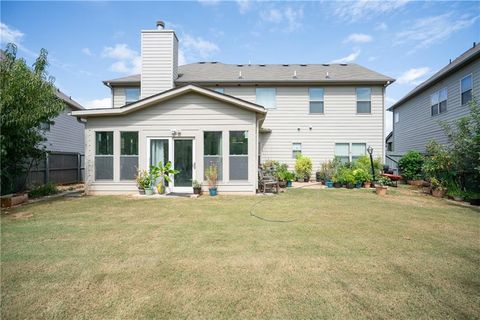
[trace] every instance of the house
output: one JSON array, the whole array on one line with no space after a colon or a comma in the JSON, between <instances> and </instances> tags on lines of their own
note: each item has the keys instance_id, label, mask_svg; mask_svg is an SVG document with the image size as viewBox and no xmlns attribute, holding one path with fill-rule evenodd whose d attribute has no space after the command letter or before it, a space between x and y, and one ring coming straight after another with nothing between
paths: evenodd
<instances>
[{"instance_id":1,"label":"house","mask_svg":"<svg viewBox=\"0 0 480 320\"><path fill-rule=\"evenodd\" d=\"M274 159L288 164L293 171L296 154L303 154L312 158L316 170L322 162L338 156L344 161L351 161L366 153L367 146L372 146L376 157L384 158L384 104L385 88L395 80L355 64L225 64L218 62L201 62L178 66L178 40L174 30L165 30L163 22L158 22L156 30L142 30L141 35L141 74L103 81L112 91L112 108L74 111L73 115L86 120L85 140L86 144L86 178L87 192L91 194L130 192L136 192L135 176L136 170L161 161L171 161L180 172L169 186L169 190L175 192L191 192L192 180L204 181L204 170L212 164L217 166L219 174L218 190L222 193L255 193L257 186L257 167L262 161Z\"/></svg>"},{"instance_id":2,"label":"house","mask_svg":"<svg viewBox=\"0 0 480 320\"><path fill-rule=\"evenodd\" d=\"M434 140L442 144L448 144L448 140L440 124L442 122L452 122L470 113L469 103L475 96L480 97L480 47L474 43L473 47L461 55L414 89L388 109L393 112L393 132L392 136L393 148L391 152L397 158L409 150L416 150L420 152L425 152L425 148L429 141Z\"/></svg>"}]
</instances>

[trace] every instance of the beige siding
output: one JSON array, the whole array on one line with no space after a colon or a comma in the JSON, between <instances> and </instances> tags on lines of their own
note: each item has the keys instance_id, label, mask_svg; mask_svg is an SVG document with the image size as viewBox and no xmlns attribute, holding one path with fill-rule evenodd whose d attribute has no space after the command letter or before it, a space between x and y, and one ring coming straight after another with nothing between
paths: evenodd
<instances>
[{"instance_id":1,"label":"beige siding","mask_svg":"<svg viewBox=\"0 0 480 320\"><path fill-rule=\"evenodd\" d=\"M135 183L119 182L119 143L120 131L139 131L139 168L147 168L148 161L147 156L147 137L162 137L167 138L172 137L171 129L181 130L181 137L191 137L195 139L195 156L196 168L195 179L203 181L203 131L223 131L223 170L225 179L219 185L219 192L255 192L257 175L256 168L256 117L255 113L208 98L198 94L190 93L173 99L155 106L150 107L122 116L95 117L88 120L86 128L86 159L88 188L90 193L135 192ZM249 134L249 180L242 182L229 181L227 173L229 172L228 155L229 150L228 135L229 130L247 130ZM114 131L115 150L114 155L114 182L95 182L93 177L94 171L94 155L95 131Z\"/></svg>"},{"instance_id":2,"label":"beige siding","mask_svg":"<svg viewBox=\"0 0 480 320\"><path fill-rule=\"evenodd\" d=\"M324 93L324 115L309 114L309 100L308 87L277 87L277 107L268 111L263 127L271 129L272 133L264 133L260 135L261 151L261 161L272 159L287 163L293 169L294 161L292 154L292 143L302 143L302 153L312 158L315 170L319 168L321 162L333 159L336 142L365 143L374 147L374 155L383 159L384 150L383 133L384 110L383 103L383 87L377 86L372 88L372 114L356 114L356 87L351 86L326 86ZM255 102L255 87L225 87L225 93L248 101Z\"/></svg>"},{"instance_id":3,"label":"beige siding","mask_svg":"<svg viewBox=\"0 0 480 320\"><path fill-rule=\"evenodd\" d=\"M431 140L435 140L443 144L449 143L439 123L441 121L451 122L460 118L470 113L469 106L461 106L460 80L467 75L473 74L473 95L480 98L480 59L461 69L445 79L411 99L399 107L394 110L399 112L399 122L393 124L393 136L394 154L402 154L410 150L416 150L424 153L426 144ZM435 116L431 116L431 95L435 92L446 87L448 88L447 108L446 112Z\"/></svg>"},{"instance_id":4,"label":"beige siding","mask_svg":"<svg viewBox=\"0 0 480 320\"><path fill-rule=\"evenodd\" d=\"M172 31L154 30L150 31L142 31L141 38L141 65L141 99L170 89L174 87L174 58L172 54L176 40L175 35Z\"/></svg>"},{"instance_id":5,"label":"beige siding","mask_svg":"<svg viewBox=\"0 0 480 320\"><path fill-rule=\"evenodd\" d=\"M112 91L113 95L113 107L116 108L123 106L126 103L125 88L121 87L113 87Z\"/></svg>"}]
</instances>

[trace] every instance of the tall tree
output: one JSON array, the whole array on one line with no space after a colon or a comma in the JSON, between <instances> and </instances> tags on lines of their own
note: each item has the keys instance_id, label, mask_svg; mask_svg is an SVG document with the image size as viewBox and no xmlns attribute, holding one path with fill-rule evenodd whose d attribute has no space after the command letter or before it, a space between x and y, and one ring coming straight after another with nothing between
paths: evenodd
<instances>
[{"instance_id":1,"label":"tall tree","mask_svg":"<svg viewBox=\"0 0 480 320\"><path fill-rule=\"evenodd\" d=\"M45 140L41 127L42 123L54 124L52 120L65 108L63 102L56 96L53 77L48 76L46 69L48 65L46 49L41 49L39 56L31 68L27 65L25 60L16 58L17 49L14 44L8 44L0 62L0 147L1 193L5 194L17 191L25 187L26 174L33 162L41 158L45 152L43 144Z\"/></svg>"}]
</instances>

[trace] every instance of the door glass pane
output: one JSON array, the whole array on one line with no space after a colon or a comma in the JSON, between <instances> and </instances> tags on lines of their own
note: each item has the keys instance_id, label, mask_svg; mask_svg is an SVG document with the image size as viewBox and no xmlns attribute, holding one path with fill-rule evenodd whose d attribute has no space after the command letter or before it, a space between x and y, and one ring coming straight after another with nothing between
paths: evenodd
<instances>
[{"instance_id":1,"label":"door glass pane","mask_svg":"<svg viewBox=\"0 0 480 320\"><path fill-rule=\"evenodd\" d=\"M174 178L174 187L192 187L193 167L193 140L174 140L174 168L180 171Z\"/></svg>"},{"instance_id":2,"label":"door glass pane","mask_svg":"<svg viewBox=\"0 0 480 320\"><path fill-rule=\"evenodd\" d=\"M155 165L161 162L165 165L168 161L168 140L166 139L153 139L151 140L150 141L150 165Z\"/></svg>"}]
</instances>

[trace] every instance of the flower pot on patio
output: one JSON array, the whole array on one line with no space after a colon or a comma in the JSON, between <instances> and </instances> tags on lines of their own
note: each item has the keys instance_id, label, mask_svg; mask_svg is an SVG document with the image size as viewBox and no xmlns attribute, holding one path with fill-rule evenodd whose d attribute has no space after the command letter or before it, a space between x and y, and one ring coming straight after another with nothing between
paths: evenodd
<instances>
[{"instance_id":1,"label":"flower pot on patio","mask_svg":"<svg viewBox=\"0 0 480 320\"><path fill-rule=\"evenodd\" d=\"M145 189L145 195L153 195L153 189L152 188L149 188Z\"/></svg>"},{"instance_id":2,"label":"flower pot on patio","mask_svg":"<svg viewBox=\"0 0 480 320\"><path fill-rule=\"evenodd\" d=\"M210 196L216 196L217 194L217 187L213 187L215 188L209 188L209 192Z\"/></svg>"},{"instance_id":3,"label":"flower pot on patio","mask_svg":"<svg viewBox=\"0 0 480 320\"><path fill-rule=\"evenodd\" d=\"M446 190L446 189L441 188L437 188L432 190L432 195L435 197L439 198L443 198L445 196Z\"/></svg>"},{"instance_id":4,"label":"flower pot on patio","mask_svg":"<svg viewBox=\"0 0 480 320\"><path fill-rule=\"evenodd\" d=\"M464 201L464 197L460 196L453 196L453 200L461 202L462 201Z\"/></svg>"},{"instance_id":5,"label":"flower pot on patio","mask_svg":"<svg viewBox=\"0 0 480 320\"><path fill-rule=\"evenodd\" d=\"M145 189L143 188L138 188L139 194L141 195L145 195Z\"/></svg>"},{"instance_id":6,"label":"flower pot on patio","mask_svg":"<svg viewBox=\"0 0 480 320\"><path fill-rule=\"evenodd\" d=\"M431 194L432 193L432 189L429 187L425 187L425 185L422 189L423 193L427 194Z\"/></svg>"},{"instance_id":7,"label":"flower pot on patio","mask_svg":"<svg viewBox=\"0 0 480 320\"><path fill-rule=\"evenodd\" d=\"M408 180L407 182L408 184L413 186L422 187L426 182L423 180Z\"/></svg>"},{"instance_id":8,"label":"flower pot on patio","mask_svg":"<svg viewBox=\"0 0 480 320\"><path fill-rule=\"evenodd\" d=\"M333 188L333 182L331 181L327 181L326 184L327 188Z\"/></svg>"},{"instance_id":9,"label":"flower pot on patio","mask_svg":"<svg viewBox=\"0 0 480 320\"><path fill-rule=\"evenodd\" d=\"M363 183L363 187L366 188L370 188L371 186L371 182L369 181L367 181Z\"/></svg>"},{"instance_id":10,"label":"flower pot on patio","mask_svg":"<svg viewBox=\"0 0 480 320\"><path fill-rule=\"evenodd\" d=\"M354 188L354 184L352 183L347 183L346 186L347 189L353 189Z\"/></svg>"},{"instance_id":11,"label":"flower pot on patio","mask_svg":"<svg viewBox=\"0 0 480 320\"><path fill-rule=\"evenodd\" d=\"M334 188L341 188L342 186L343 185L339 182L334 182L333 184Z\"/></svg>"},{"instance_id":12,"label":"flower pot on patio","mask_svg":"<svg viewBox=\"0 0 480 320\"><path fill-rule=\"evenodd\" d=\"M193 193L197 195L200 195L201 193L201 187L193 187Z\"/></svg>"},{"instance_id":13,"label":"flower pot on patio","mask_svg":"<svg viewBox=\"0 0 480 320\"><path fill-rule=\"evenodd\" d=\"M387 192L388 188L388 186L384 186L378 185L374 188L376 189L376 194L380 196L385 196Z\"/></svg>"},{"instance_id":14,"label":"flower pot on patio","mask_svg":"<svg viewBox=\"0 0 480 320\"><path fill-rule=\"evenodd\" d=\"M355 185L355 189L356 188L358 189L362 187L362 183L361 182L357 182Z\"/></svg>"},{"instance_id":15,"label":"flower pot on patio","mask_svg":"<svg viewBox=\"0 0 480 320\"><path fill-rule=\"evenodd\" d=\"M10 207L21 204L28 201L28 194L26 193L17 193L19 194L14 194L6 195L1 197L1 207Z\"/></svg>"},{"instance_id":16,"label":"flower pot on patio","mask_svg":"<svg viewBox=\"0 0 480 320\"><path fill-rule=\"evenodd\" d=\"M287 182L283 180L279 181L279 184L280 188L286 188L287 184Z\"/></svg>"},{"instance_id":17,"label":"flower pot on patio","mask_svg":"<svg viewBox=\"0 0 480 320\"><path fill-rule=\"evenodd\" d=\"M287 186L288 187L292 187L292 181L287 181L286 187Z\"/></svg>"}]
</instances>

